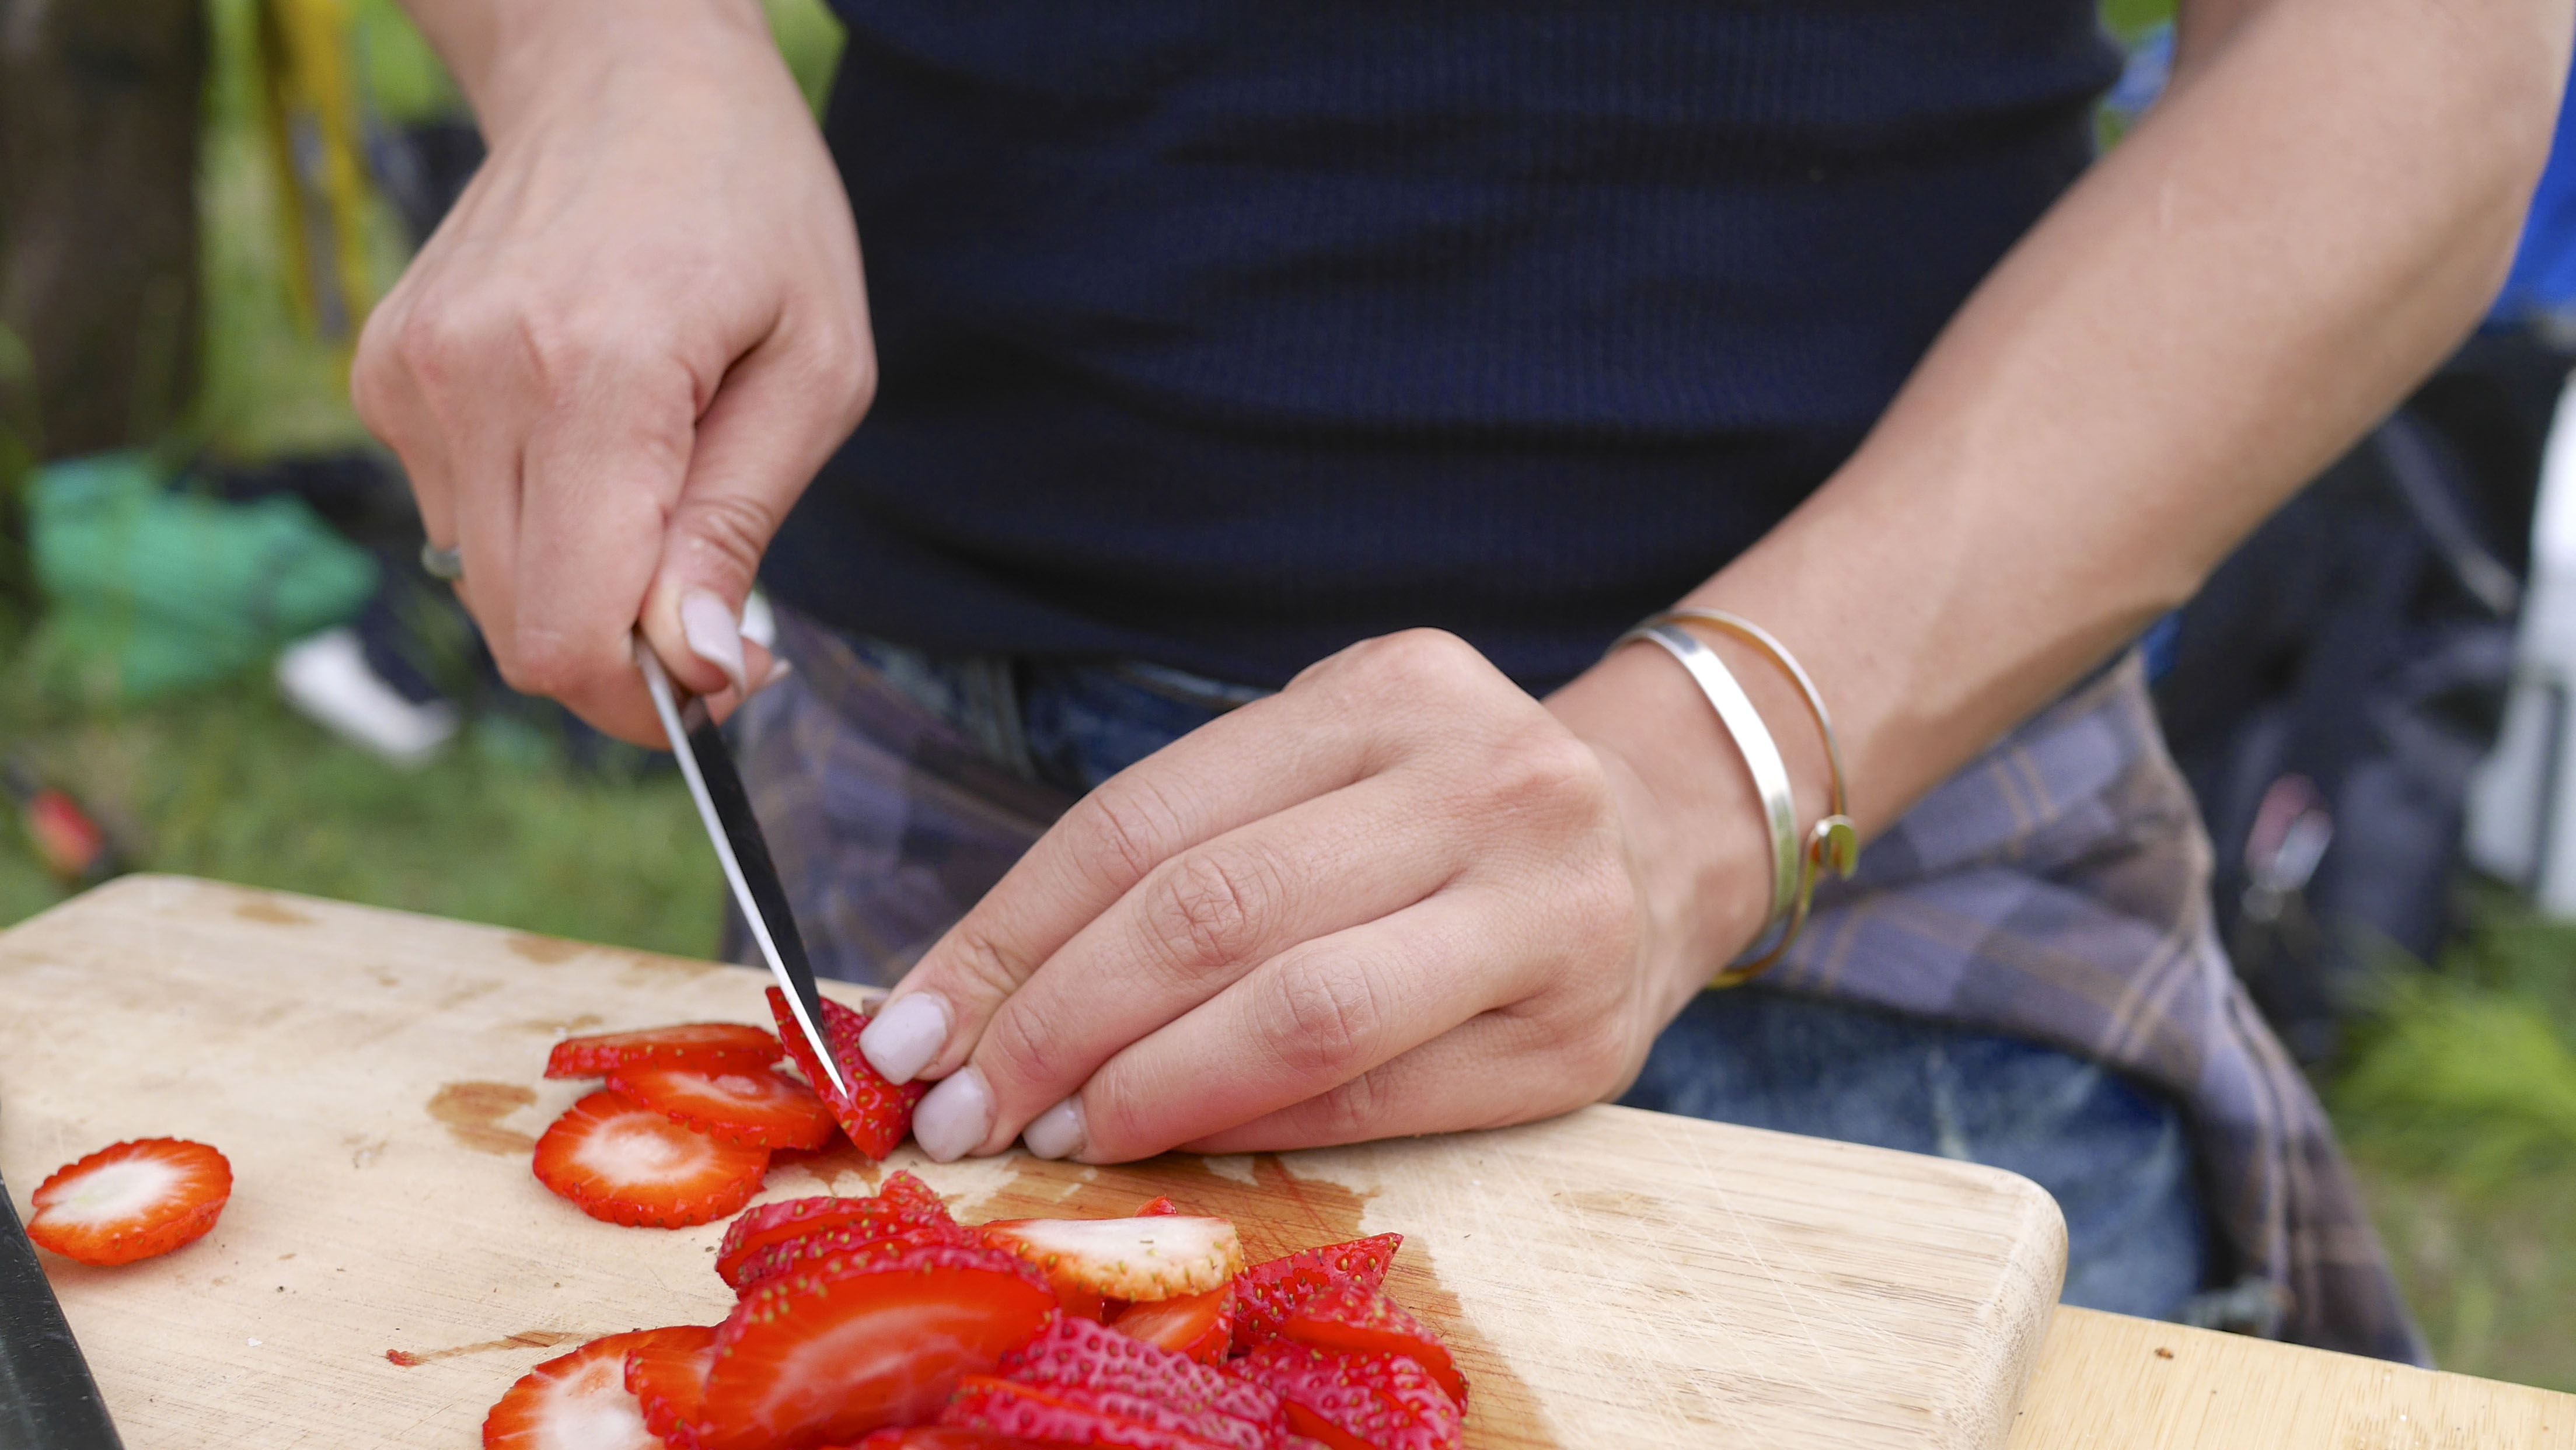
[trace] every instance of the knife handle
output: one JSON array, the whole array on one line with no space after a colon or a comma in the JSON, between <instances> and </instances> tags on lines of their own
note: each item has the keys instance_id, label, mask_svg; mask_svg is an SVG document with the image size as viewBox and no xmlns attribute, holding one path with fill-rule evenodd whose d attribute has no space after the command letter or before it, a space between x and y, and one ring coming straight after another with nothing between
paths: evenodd
<instances>
[{"instance_id":1,"label":"knife handle","mask_svg":"<svg viewBox=\"0 0 2576 1450\"><path fill-rule=\"evenodd\" d=\"M121 1440L7 1194L0 1187L0 1450L122 1450Z\"/></svg>"}]
</instances>

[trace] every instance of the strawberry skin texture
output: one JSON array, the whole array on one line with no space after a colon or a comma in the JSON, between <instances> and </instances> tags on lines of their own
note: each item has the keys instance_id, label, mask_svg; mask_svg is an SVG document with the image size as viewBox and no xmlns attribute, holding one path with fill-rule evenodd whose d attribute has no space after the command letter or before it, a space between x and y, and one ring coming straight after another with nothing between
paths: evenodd
<instances>
[{"instance_id":1,"label":"strawberry skin texture","mask_svg":"<svg viewBox=\"0 0 2576 1450\"><path fill-rule=\"evenodd\" d=\"M964 1235L937 1201L925 1212L914 1199L817 1197L768 1203L752 1208L730 1225L717 1255L716 1270L728 1285L739 1292L776 1269L747 1274L743 1265L765 1253L797 1240L849 1231L857 1236L844 1239L844 1247L856 1247L872 1238L892 1236L909 1230L945 1228Z\"/></svg>"},{"instance_id":2,"label":"strawberry skin texture","mask_svg":"<svg viewBox=\"0 0 2576 1450\"><path fill-rule=\"evenodd\" d=\"M1282 1339L1272 1341L1232 1364L1231 1372L1273 1390L1284 1403L1288 1428L1336 1450L1457 1450L1463 1434L1463 1412L1418 1363L1402 1355L1325 1353Z\"/></svg>"},{"instance_id":3,"label":"strawberry skin texture","mask_svg":"<svg viewBox=\"0 0 2576 1450\"><path fill-rule=\"evenodd\" d=\"M625 1068L657 1067L736 1072L763 1068L780 1059L783 1050L777 1039L758 1027L726 1023L698 1023L568 1038L552 1047L544 1076L551 1078L601 1077Z\"/></svg>"},{"instance_id":4,"label":"strawberry skin texture","mask_svg":"<svg viewBox=\"0 0 2576 1450\"><path fill-rule=\"evenodd\" d=\"M1142 1217L1168 1216L1181 1214L1185 1211L1173 1200L1166 1196L1159 1196L1139 1208L1133 1216Z\"/></svg>"},{"instance_id":5,"label":"strawberry skin texture","mask_svg":"<svg viewBox=\"0 0 2576 1450\"><path fill-rule=\"evenodd\" d=\"M1352 1280L1310 1297L1282 1326L1279 1337L1325 1351L1367 1354L1380 1352L1404 1355L1419 1364L1463 1411L1467 1401L1466 1383L1445 1346L1407 1311L1384 1295Z\"/></svg>"},{"instance_id":6,"label":"strawberry skin texture","mask_svg":"<svg viewBox=\"0 0 2576 1450\"><path fill-rule=\"evenodd\" d=\"M1005 1356L993 1373L996 1378L1043 1393L1057 1401L1162 1426L1240 1450L1267 1450L1287 1429L1276 1394L1176 1353L1086 1320L1060 1315L1043 1333ZM1129 1400L1159 1407L1150 1413L1136 1410Z\"/></svg>"},{"instance_id":7,"label":"strawberry skin texture","mask_svg":"<svg viewBox=\"0 0 2576 1450\"><path fill-rule=\"evenodd\" d=\"M920 1247L983 1247L970 1231L956 1226L908 1221L893 1229L841 1228L778 1242L748 1255L736 1267L737 1295L747 1295L769 1281L812 1265L860 1251Z\"/></svg>"},{"instance_id":8,"label":"strawberry skin texture","mask_svg":"<svg viewBox=\"0 0 2576 1450\"><path fill-rule=\"evenodd\" d=\"M872 1433L853 1447L840 1447L840 1450L1051 1450L1050 1442L1034 1441L941 1425L891 1427Z\"/></svg>"},{"instance_id":9,"label":"strawberry skin texture","mask_svg":"<svg viewBox=\"0 0 2576 1450\"><path fill-rule=\"evenodd\" d=\"M878 1074L859 1051L858 1036L872 1019L827 998L821 999L822 1021L817 1024L850 1091L838 1093L815 1057L781 990L773 986L766 993L786 1051L852 1142L865 1156L882 1161L908 1134L913 1108L931 1085L920 1080L897 1087Z\"/></svg>"},{"instance_id":10,"label":"strawberry skin texture","mask_svg":"<svg viewBox=\"0 0 2576 1450\"><path fill-rule=\"evenodd\" d=\"M718 1072L692 1068L626 1068L610 1074L606 1087L714 1138L741 1146L771 1149L812 1149L828 1144L837 1125L829 1109L805 1085L766 1069Z\"/></svg>"},{"instance_id":11,"label":"strawberry skin texture","mask_svg":"<svg viewBox=\"0 0 2576 1450\"><path fill-rule=\"evenodd\" d=\"M1231 1283L1209 1293L1130 1305L1106 1321L1115 1330L1206 1364L1222 1362L1231 1348L1234 1289Z\"/></svg>"},{"instance_id":12,"label":"strawberry skin texture","mask_svg":"<svg viewBox=\"0 0 2576 1450\"><path fill-rule=\"evenodd\" d=\"M570 1354L541 1363L514 1384L489 1411L483 1427L484 1450L665 1450L664 1443L651 1433L624 1381L628 1356L639 1350L685 1343L708 1332L701 1327L625 1332L590 1342Z\"/></svg>"},{"instance_id":13,"label":"strawberry skin texture","mask_svg":"<svg viewBox=\"0 0 2576 1450\"><path fill-rule=\"evenodd\" d=\"M1064 1295L1079 1289L1110 1299L1149 1301L1204 1293L1224 1286L1243 1266L1241 1243L1232 1223L1220 1218L1180 1215L1105 1219L1020 1219L983 1224L985 1240L1038 1266Z\"/></svg>"},{"instance_id":14,"label":"strawberry skin texture","mask_svg":"<svg viewBox=\"0 0 2576 1450\"><path fill-rule=\"evenodd\" d=\"M31 1199L34 1211L24 1226L30 1240L60 1255L95 1267L112 1267L171 1252L209 1233L227 1202L233 1181L228 1161L213 1147L183 1140L149 1139L120 1142L56 1171L38 1187Z\"/></svg>"},{"instance_id":15,"label":"strawberry skin texture","mask_svg":"<svg viewBox=\"0 0 2576 1450\"><path fill-rule=\"evenodd\" d=\"M742 1299L720 1330L697 1432L700 1450L801 1450L933 1418L961 1377L991 1369L1009 1349L1035 1335L1055 1308L1044 1284L1009 1257L980 1247L891 1245L845 1255L772 1279Z\"/></svg>"},{"instance_id":16,"label":"strawberry skin texture","mask_svg":"<svg viewBox=\"0 0 2576 1450\"><path fill-rule=\"evenodd\" d=\"M759 1188L768 1162L768 1150L723 1143L604 1089L577 1102L540 1137L531 1163L535 1176L549 1188L595 1218L625 1225L676 1228L707 1222L737 1212Z\"/></svg>"},{"instance_id":17,"label":"strawberry skin texture","mask_svg":"<svg viewBox=\"0 0 2576 1450\"><path fill-rule=\"evenodd\" d=\"M1235 1280L1237 1296L1234 1312L1233 1350L1241 1354L1275 1337L1281 1324L1310 1297L1345 1281L1356 1282L1373 1291L1380 1286L1401 1242L1401 1234L1387 1234L1299 1251L1246 1268Z\"/></svg>"},{"instance_id":18,"label":"strawberry skin texture","mask_svg":"<svg viewBox=\"0 0 2576 1450\"><path fill-rule=\"evenodd\" d=\"M948 1210L944 1199L914 1174L906 1170L896 1170L886 1175L877 1188L876 1198L924 1213L948 1217Z\"/></svg>"},{"instance_id":19,"label":"strawberry skin texture","mask_svg":"<svg viewBox=\"0 0 2576 1450\"><path fill-rule=\"evenodd\" d=\"M635 1399L645 1427L668 1450L695 1450L693 1424L700 1412L707 1375L714 1357L715 1328L693 1326L660 1331L655 1339L628 1349L622 1373L624 1387Z\"/></svg>"},{"instance_id":20,"label":"strawberry skin texture","mask_svg":"<svg viewBox=\"0 0 2576 1450\"><path fill-rule=\"evenodd\" d=\"M967 1376L941 1414L943 1424L999 1436L1024 1438L1054 1444L1121 1447L1125 1450L1227 1450L1226 1445L1156 1421L1162 1418L1154 1402L1131 1396L1100 1394L1080 1403L1035 1388L987 1376Z\"/></svg>"}]
</instances>

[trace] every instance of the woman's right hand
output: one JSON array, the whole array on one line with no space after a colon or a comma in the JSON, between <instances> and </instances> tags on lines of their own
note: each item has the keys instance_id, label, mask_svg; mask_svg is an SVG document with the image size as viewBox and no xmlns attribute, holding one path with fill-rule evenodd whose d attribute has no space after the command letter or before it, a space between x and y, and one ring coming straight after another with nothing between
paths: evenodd
<instances>
[{"instance_id":1,"label":"woman's right hand","mask_svg":"<svg viewBox=\"0 0 2576 1450\"><path fill-rule=\"evenodd\" d=\"M856 235L839 176L753 0L413 0L414 10L469 92L490 148L480 172L363 330L352 381L359 414L408 471L430 541L462 551L461 594L511 685L560 700L599 728L640 743L662 743L628 643L637 622L676 679L721 707L770 663L734 632L761 555L795 499L868 407L876 375Z\"/></svg>"}]
</instances>

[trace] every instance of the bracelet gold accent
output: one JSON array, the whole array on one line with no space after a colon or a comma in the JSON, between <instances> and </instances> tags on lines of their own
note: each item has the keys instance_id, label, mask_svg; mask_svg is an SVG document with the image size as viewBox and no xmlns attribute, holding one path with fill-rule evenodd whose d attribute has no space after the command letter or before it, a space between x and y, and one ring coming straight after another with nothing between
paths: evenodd
<instances>
[{"instance_id":1,"label":"bracelet gold accent","mask_svg":"<svg viewBox=\"0 0 2576 1450\"><path fill-rule=\"evenodd\" d=\"M1759 974L1782 958L1804 928L1818 874L1826 869L1847 880L1856 870L1859 845L1856 826L1848 816L1847 783L1838 738L1820 691L1792 654L1768 631L1741 616L1722 610L1685 607L1655 615L1640 627L1667 626L1683 621L1702 623L1722 631L1765 655L1796 685L1823 740L1829 769L1828 813L1812 827L1800 856L1796 892L1786 929L1770 950L1753 960L1731 965L1712 982L1712 987L1732 986Z\"/></svg>"},{"instance_id":2,"label":"bracelet gold accent","mask_svg":"<svg viewBox=\"0 0 2576 1450\"><path fill-rule=\"evenodd\" d=\"M1763 806L1773 845L1772 905L1762 935L1767 936L1785 920L1791 923L1788 933L1756 962L1728 966L1711 985L1731 987L1775 963L1803 919L1804 894L1794 798L1786 766L1759 712L1719 656L1678 624L1657 618L1626 632L1611 647L1611 653L1637 640L1657 644L1685 668L1717 714L1721 724L1735 744Z\"/></svg>"}]
</instances>

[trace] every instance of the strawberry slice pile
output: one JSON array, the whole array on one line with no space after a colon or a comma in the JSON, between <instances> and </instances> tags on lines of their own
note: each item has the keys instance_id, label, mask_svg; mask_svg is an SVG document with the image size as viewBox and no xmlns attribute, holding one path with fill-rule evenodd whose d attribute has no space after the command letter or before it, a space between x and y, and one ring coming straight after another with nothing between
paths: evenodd
<instances>
[{"instance_id":1,"label":"strawberry slice pile","mask_svg":"<svg viewBox=\"0 0 2576 1450\"><path fill-rule=\"evenodd\" d=\"M835 1092L772 989L773 1006L790 1030L787 1044L761 1028L737 1024L698 1023L570 1038L554 1046L545 1069L549 1078L604 1077L604 1088L575 1103L539 1140L532 1165L537 1179L596 1218L625 1225L677 1228L713 1221L739 1211L761 1187L773 1150L819 1149L843 1129L867 1155L880 1159L908 1134L912 1109L927 1085L892 1086L870 1068L855 1045L869 1018L826 999L825 1018L837 1064L852 1091ZM771 1066L792 1055L805 1080L788 1077ZM762 1244L726 1258L729 1283L747 1255ZM763 1276L795 1259L762 1259Z\"/></svg>"},{"instance_id":2,"label":"strawberry slice pile","mask_svg":"<svg viewBox=\"0 0 2576 1450\"><path fill-rule=\"evenodd\" d=\"M1131 1219L1026 1219L962 1226L919 1178L895 1171L872 1198L818 1197L759 1205L733 1221L715 1258L719 1277L739 1296L721 1324L614 1336L537 1368L493 1409L485 1445L576 1450L1021 1450L1084 1446L1148 1450L1458 1450L1467 1388L1446 1346L1381 1288L1401 1239L1393 1234L1307 1249L1248 1266L1233 1224L1159 1200ZM690 1132L659 1112L630 1103L620 1110L634 1121Z\"/></svg>"},{"instance_id":3,"label":"strawberry slice pile","mask_svg":"<svg viewBox=\"0 0 2576 1450\"><path fill-rule=\"evenodd\" d=\"M33 1242L67 1258L96 1267L118 1266L173 1251L208 1233L230 1197L232 1178L229 1162L213 1147L183 1140L150 1139L120 1142L54 1172L36 1189L25 1231Z\"/></svg>"}]
</instances>

